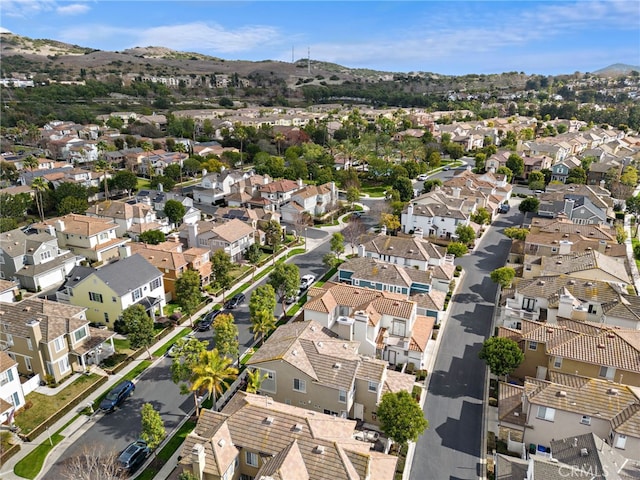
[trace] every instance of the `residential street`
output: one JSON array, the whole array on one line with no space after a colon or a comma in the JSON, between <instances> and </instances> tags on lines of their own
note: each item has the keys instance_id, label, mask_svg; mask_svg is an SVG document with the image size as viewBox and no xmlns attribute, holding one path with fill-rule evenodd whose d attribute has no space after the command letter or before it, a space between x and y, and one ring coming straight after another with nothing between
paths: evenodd
<instances>
[{"instance_id":1,"label":"residential street","mask_svg":"<svg viewBox=\"0 0 640 480\"><path fill-rule=\"evenodd\" d=\"M499 216L492 227L484 236L475 252L458 260L466 273L453 300L446 326L439 332L443 336L433 372L430 372L427 398L424 409L430 428L419 438L410 476L410 480L463 480L476 480L483 477L485 466L480 462L483 409L482 401L485 382L485 364L477 356L484 340L490 336L494 305L497 287L489 278L489 273L496 268L503 266L509 250L510 240L500 233L504 227L520 224L522 214L514 207L508 214Z\"/></svg>"}]
</instances>

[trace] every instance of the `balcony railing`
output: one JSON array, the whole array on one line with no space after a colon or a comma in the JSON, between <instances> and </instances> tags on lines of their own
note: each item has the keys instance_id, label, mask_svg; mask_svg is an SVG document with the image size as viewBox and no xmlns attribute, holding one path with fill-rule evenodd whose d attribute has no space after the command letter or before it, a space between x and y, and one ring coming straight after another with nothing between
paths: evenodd
<instances>
[{"instance_id":1,"label":"balcony railing","mask_svg":"<svg viewBox=\"0 0 640 480\"><path fill-rule=\"evenodd\" d=\"M506 316L513 318L523 319L533 321L540 321L540 311L531 311L523 309L520 307L510 303L508 300L507 304L504 310Z\"/></svg>"}]
</instances>

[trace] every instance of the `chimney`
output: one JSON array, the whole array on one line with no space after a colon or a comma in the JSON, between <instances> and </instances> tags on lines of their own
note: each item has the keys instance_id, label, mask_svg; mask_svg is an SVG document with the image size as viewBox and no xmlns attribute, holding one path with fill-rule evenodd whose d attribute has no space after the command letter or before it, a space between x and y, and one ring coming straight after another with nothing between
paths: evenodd
<instances>
[{"instance_id":1,"label":"chimney","mask_svg":"<svg viewBox=\"0 0 640 480\"><path fill-rule=\"evenodd\" d=\"M607 242L604 240L599 240L597 248L597 251L601 253L605 253L607 246Z\"/></svg>"},{"instance_id":2,"label":"chimney","mask_svg":"<svg viewBox=\"0 0 640 480\"><path fill-rule=\"evenodd\" d=\"M192 469L194 476L199 480L203 480L203 474L205 466L206 461L205 454L205 450L203 445L198 443L193 446L191 451Z\"/></svg>"},{"instance_id":3,"label":"chimney","mask_svg":"<svg viewBox=\"0 0 640 480\"><path fill-rule=\"evenodd\" d=\"M32 318L26 322L26 326L29 331L27 337L31 339L33 344L35 345L39 344L42 339L42 334L41 330L40 321L35 318Z\"/></svg>"},{"instance_id":4,"label":"chimney","mask_svg":"<svg viewBox=\"0 0 640 480\"><path fill-rule=\"evenodd\" d=\"M54 223L56 231L63 232L65 229L65 224L63 220L61 219L56 219Z\"/></svg>"},{"instance_id":5,"label":"chimney","mask_svg":"<svg viewBox=\"0 0 640 480\"><path fill-rule=\"evenodd\" d=\"M571 212L573 209L575 204L575 200L571 199L565 199L564 204L564 208L563 210L566 215L570 218L571 218Z\"/></svg>"},{"instance_id":6,"label":"chimney","mask_svg":"<svg viewBox=\"0 0 640 480\"><path fill-rule=\"evenodd\" d=\"M49 224L47 224L45 228L48 234L49 234L54 237L56 236L56 231L54 226Z\"/></svg>"},{"instance_id":7,"label":"chimney","mask_svg":"<svg viewBox=\"0 0 640 480\"><path fill-rule=\"evenodd\" d=\"M298 187L301 188L304 186L303 180L299 178L297 181Z\"/></svg>"},{"instance_id":8,"label":"chimney","mask_svg":"<svg viewBox=\"0 0 640 480\"><path fill-rule=\"evenodd\" d=\"M131 256L131 249L130 245L126 244L118 247L118 253L120 258L122 259L127 258Z\"/></svg>"},{"instance_id":9,"label":"chimney","mask_svg":"<svg viewBox=\"0 0 640 480\"><path fill-rule=\"evenodd\" d=\"M188 247L197 247L198 245L197 241L198 233L198 223L196 222L192 224L188 224Z\"/></svg>"},{"instance_id":10,"label":"chimney","mask_svg":"<svg viewBox=\"0 0 640 480\"><path fill-rule=\"evenodd\" d=\"M163 192L163 187L162 183L158 183L157 187L159 192Z\"/></svg>"},{"instance_id":11,"label":"chimney","mask_svg":"<svg viewBox=\"0 0 640 480\"><path fill-rule=\"evenodd\" d=\"M358 256L360 257L364 257L366 253L366 250L363 244L359 244L357 248L358 248Z\"/></svg>"},{"instance_id":12,"label":"chimney","mask_svg":"<svg viewBox=\"0 0 640 480\"><path fill-rule=\"evenodd\" d=\"M600 180L599 185L601 188L605 189L605 180L603 179L604 180Z\"/></svg>"},{"instance_id":13,"label":"chimney","mask_svg":"<svg viewBox=\"0 0 640 480\"><path fill-rule=\"evenodd\" d=\"M382 225L380 232L380 235L387 235L387 229L386 225Z\"/></svg>"},{"instance_id":14,"label":"chimney","mask_svg":"<svg viewBox=\"0 0 640 480\"><path fill-rule=\"evenodd\" d=\"M414 231L414 235L413 236L414 238L423 239L423 229L420 227L416 227Z\"/></svg>"},{"instance_id":15,"label":"chimney","mask_svg":"<svg viewBox=\"0 0 640 480\"><path fill-rule=\"evenodd\" d=\"M457 199L460 198L461 188L459 187L453 187L452 190L453 197Z\"/></svg>"},{"instance_id":16,"label":"chimney","mask_svg":"<svg viewBox=\"0 0 640 480\"><path fill-rule=\"evenodd\" d=\"M571 241L565 240L560 240L559 245L559 254L561 255L565 255L570 253L571 252L571 248L573 244Z\"/></svg>"}]
</instances>

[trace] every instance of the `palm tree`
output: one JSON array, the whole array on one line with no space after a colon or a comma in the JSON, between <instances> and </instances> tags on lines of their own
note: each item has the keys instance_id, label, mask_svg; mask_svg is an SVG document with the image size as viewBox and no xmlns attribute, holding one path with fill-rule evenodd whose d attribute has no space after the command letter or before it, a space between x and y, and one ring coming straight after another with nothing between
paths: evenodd
<instances>
[{"instance_id":1,"label":"palm tree","mask_svg":"<svg viewBox=\"0 0 640 480\"><path fill-rule=\"evenodd\" d=\"M281 153L282 144L286 139L285 135L281 132L277 132L274 138L275 143L276 143L278 157L279 155L280 157Z\"/></svg>"},{"instance_id":2,"label":"palm tree","mask_svg":"<svg viewBox=\"0 0 640 480\"><path fill-rule=\"evenodd\" d=\"M237 124L234 128L234 135L240 142L240 166L244 165L243 164L243 147L244 141L248 138L248 134L245 128L239 124Z\"/></svg>"},{"instance_id":3,"label":"palm tree","mask_svg":"<svg viewBox=\"0 0 640 480\"><path fill-rule=\"evenodd\" d=\"M36 158L31 155L28 155L22 162L23 168L25 168L31 171L38 168L39 164Z\"/></svg>"},{"instance_id":4,"label":"palm tree","mask_svg":"<svg viewBox=\"0 0 640 480\"><path fill-rule=\"evenodd\" d=\"M141 148L146 152L147 166L149 179L151 179L152 175L152 169L149 158L149 154L153 149L153 145L149 142L144 142L141 144Z\"/></svg>"},{"instance_id":5,"label":"palm tree","mask_svg":"<svg viewBox=\"0 0 640 480\"><path fill-rule=\"evenodd\" d=\"M268 378L268 374L261 375L261 370L257 369L249 369L247 372L247 382L246 391L249 393L257 393L260 388L263 381Z\"/></svg>"},{"instance_id":6,"label":"palm tree","mask_svg":"<svg viewBox=\"0 0 640 480\"><path fill-rule=\"evenodd\" d=\"M43 177L39 177L34 179L31 186L35 191L35 196L36 206L42 222L44 220L44 208L42 196L42 192L46 191L48 188L48 183Z\"/></svg>"},{"instance_id":7,"label":"palm tree","mask_svg":"<svg viewBox=\"0 0 640 480\"><path fill-rule=\"evenodd\" d=\"M103 178L105 191L105 200L109 200L108 183L108 179L107 175L112 169L112 165L108 162L102 159L95 162L94 167L95 172L104 172Z\"/></svg>"},{"instance_id":8,"label":"palm tree","mask_svg":"<svg viewBox=\"0 0 640 480\"><path fill-rule=\"evenodd\" d=\"M254 334L254 339L258 338L258 336L261 336L261 345L264 344L265 336L269 333L276 328L276 319L271 311L263 310L257 312L252 316L250 320L252 324L251 328ZM283 302L283 308L284 306L284 300Z\"/></svg>"},{"instance_id":9,"label":"palm tree","mask_svg":"<svg viewBox=\"0 0 640 480\"><path fill-rule=\"evenodd\" d=\"M215 347L212 351L202 351L197 362L192 368L191 383L190 389L194 395L194 401L196 405L196 411L198 411L197 393L205 388L213 398L213 407L216 411L216 397L223 392L223 386L227 385L229 381L234 381L238 374L238 369L232 366L233 360L220 354Z\"/></svg>"}]
</instances>

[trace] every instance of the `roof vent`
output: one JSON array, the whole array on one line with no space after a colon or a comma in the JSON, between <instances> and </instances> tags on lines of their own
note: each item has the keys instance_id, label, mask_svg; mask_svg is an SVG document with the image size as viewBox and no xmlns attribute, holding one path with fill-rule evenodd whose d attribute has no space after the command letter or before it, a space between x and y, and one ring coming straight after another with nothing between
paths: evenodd
<instances>
[{"instance_id":1,"label":"roof vent","mask_svg":"<svg viewBox=\"0 0 640 480\"><path fill-rule=\"evenodd\" d=\"M23 309L23 311L28 312L31 310L31 306L25 306Z\"/></svg>"},{"instance_id":2,"label":"roof vent","mask_svg":"<svg viewBox=\"0 0 640 480\"><path fill-rule=\"evenodd\" d=\"M562 264L562 260L557 260L556 263L557 265L561 265Z\"/></svg>"},{"instance_id":3,"label":"roof vent","mask_svg":"<svg viewBox=\"0 0 640 480\"><path fill-rule=\"evenodd\" d=\"M340 369L341 365L339 362L336 362L333 366L334 369Z\"/></svg>"},{"instance_id":4,"label":"roof vent","mask_svg":"<svg viewBox=\"0 0 640 480\"><path fill-rule=\"evenodd\" d=\"M353 293L357 295L361 293L360 292L359 290L355 290Z\"/></svg>"},{"instance_id":5,"label":"roof vent","mask_svg":"<svg viewBox=\"0 0 640 480\"><path fill-rule=\"evenodd\" d=\"M563 238L568 238L569 236L568 232L567 234L566 232L564 235L563 233Z\"/></svg>"},{"instance_id":6,"label":"roof vent","mask_svg":"<svg viewBox=\"0 0 640 480\"><path fill-rule=\"evenodd\" d=\"M399 306L400 304L399 302L395 301L391 304L394 306Z\"/></svg>"},{"instance_id":7,"label":"roof vent","mask_svg":"<svg viewBox=\"0 0 640 480\"><path fill-rule=\"evenodd\" d=\"M575 437L574 437L572 442L572 446L575 448L576 448L578 443L578 439Z\"/></svg>"},{"instance_id":8,"label":"roof vent","mask_svg":"<svg viewBox=\"0 0 640 480\"><path fill-rule=\"evenodd\" d=\"M607 390L607 394L612 395L619 395L619 390L615 388L610 388Z\"/></svg>"},{"instance_id":9,"label":"roof vent","mask_svg":"<svg viewBox=\"0 0 640 480\"><path fill-rule=\"evenodd\" d=\"M269 416L264 419L264 423L269 425L273 424L274 420L274 417Z\"/></svg>"},{"instance_id":10,"label":"roof vent","mask_svg":"<svg viewBox=\"0 0 640 480\"><path fill-rule=\"evenodd\" d=\"M557 392L556 396L561 397L565 397L567 396L567 392L562 390L561 390Z\"/></svg>"},{"instance_id":11,"label":"roof vent","mask_svg":"<svg viewBox=\"0 0 640 480\"><path fill-rule=\"evenodd\" d=\"M293 350L292 351L292 355L295 356L297 355L297 350L295 349Z\"/></svg>"},{"instance_id":12,"label":"roof vent","mask_svg":"<svg viewBox=\"0 0 640 480\"><path fill-rule=\"evenodd\" d=\"M587 281L586 286L592 286L595 284L592 282L588 282Z\"/></svg>"},{"instance_id":13,"label":"roof vent","mask_svg":"<svg viewBox=\"0 0 640 480\"><path fill-rule=\"evenodd\" d=\"M550 334L553 333L554 333L554 329L552 328L547 328L546 332Z\"/></svg>"},{"instance_id":14,"label":"roof vent","mask_svg":"<svg viewBox=\"0 0 640 480\"><path fill-rule=\"evenodd\" d=\"M301 424L295 424L293 428L293 431L297 432L301 432L303 429L303 425Z\"/></svg>"},{"instance_id":15,"label":"roof vent","mask_svg":"<svg viewBox=\"0 0 640 480\"><path fill-rule=\"evenodd\" d=\"M314 449L314 453L321 454L323 454L325 450L325 447L321 445L317 445Z\"/></svg>"},{"instance_id":16,"label":"roof vent","mask_svg":"<svg viewBox=\"0 0 640 480\"><path fill-rule=\"evenodd\" d=\"M543 286L545 285L545 281L544 280L540 280L538 283L538 285Z\"/></svg>"},{"instance_id":17,"label":"roof vent","mask_svg":"<svg viewBox=\"0 0 640 480\"><path fill-rule=\"evenodd\" d=\"M608 331L607 334L607 338L615 338L615 335L612 331Z\"/></svg>"},{"instance_id":18,"label":"roof vent","mask_svg":"<svg viewBox=\"0 0 640 480\"><path fill-rule=\"evenodd\" d=\"M347 349L348 348L348 344L346 343L343 344L343 349Z\"/></svg>"},{"instance_id":19,"label":"roof vent","mask_svg":"<svg viewBox=\"0 0 640 480\"><path fill-rule=\"evenodd\" d=\"M580 452L580 456L582 457L586 457L590 454L589 453L587 448L581 448Z\"/></svg>"},{"instance_id":20,"label":"roof vent","mask_svg":"<svg viewBox=\"0 0 640 480\"><path fill-rule=\"evenodd\" d=\"M606 348L604 347L606 346L602 343L598 343L600 344L597 344L597 348L602 349Z\"/></svg>"},{"instance_id":21,"label":"roof vent","mask_svg":"<svg viewBox=\"0 0 640 480\"><path fill-rule=\"evenodd\" d=\"M393 250L394 249L393 245L392 245L388 247L388 250Z\"/></svg>"},{"instance_id":22,"label":"roof vent","mask_svg":"<svg viewBox=\"0 0 640 480\"><path fill-rule=\"evenodd\" d=\"M317 341L317 346L320 347L324 346L323 345L323 344L320 340L318 343Z\"/></svg>"},{"instance_id":23,"label":"roof vent","mask_svg":"<svg viewBox=\"0 0 640 480\"><path fill-rule=\"evenodd\" d=\"M575 285L575 280L572 279L568 281L568 285Z\"/></svg>"},{"instance_id":24,"label":"roof vent","mask_svg":"<svg viewBox=\"0 0 640 480\"><path fill-rule=\"evenodd\" d=\"M224 439L221 439L217 442L219 447L224 447L225 443L226 443Z\"/></svg>"}]
</instances>

